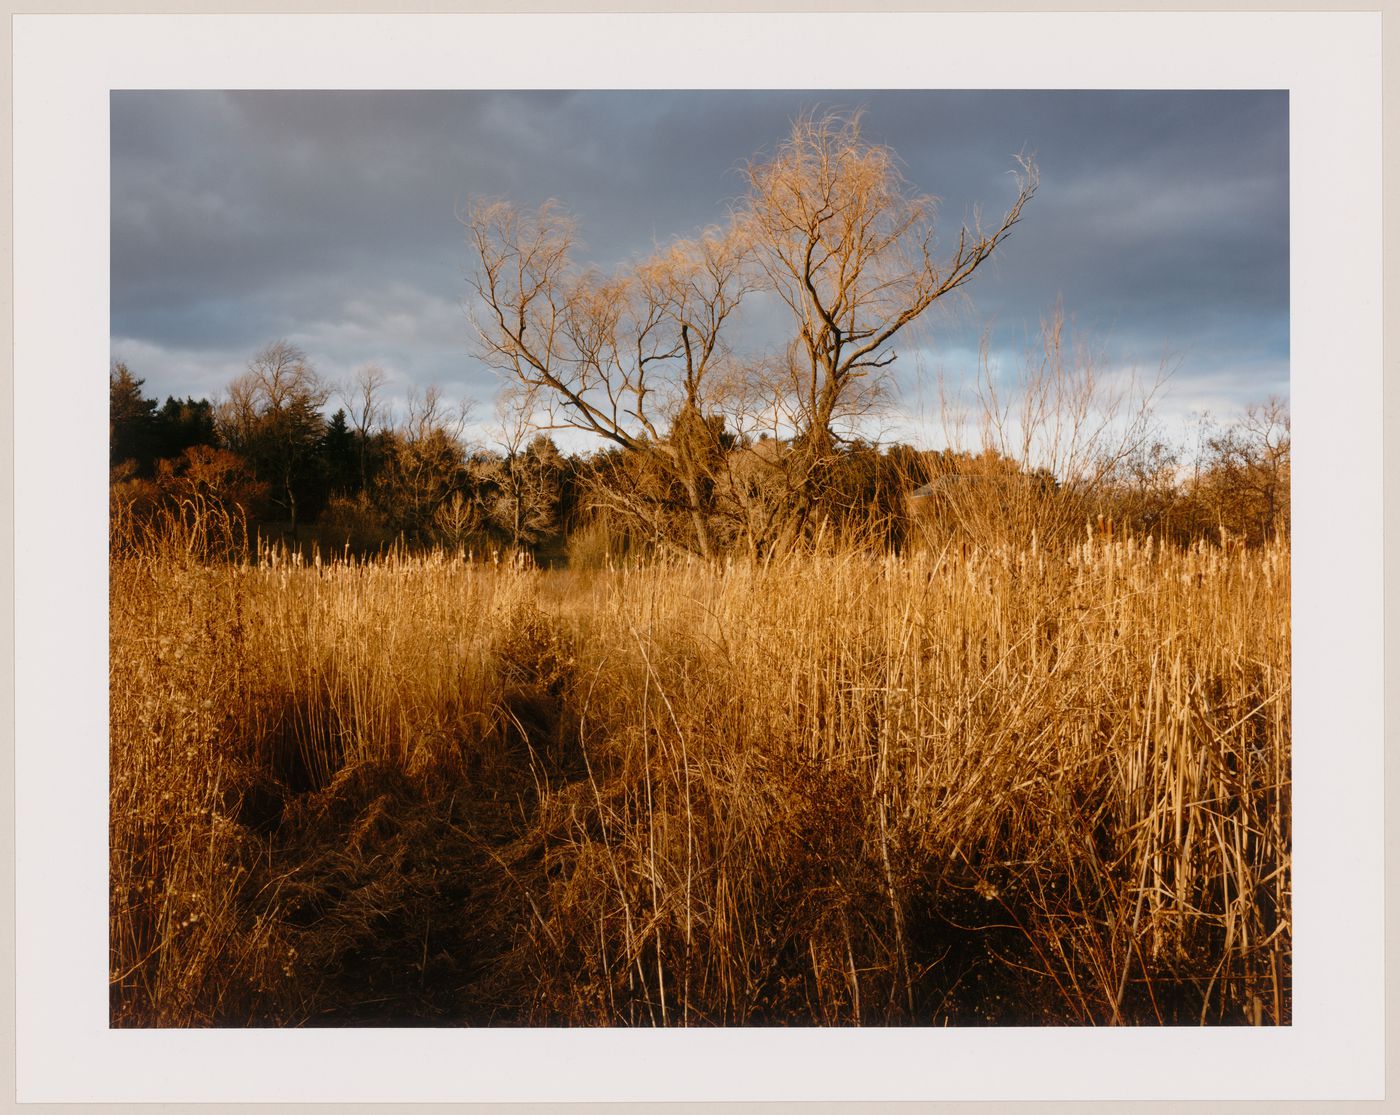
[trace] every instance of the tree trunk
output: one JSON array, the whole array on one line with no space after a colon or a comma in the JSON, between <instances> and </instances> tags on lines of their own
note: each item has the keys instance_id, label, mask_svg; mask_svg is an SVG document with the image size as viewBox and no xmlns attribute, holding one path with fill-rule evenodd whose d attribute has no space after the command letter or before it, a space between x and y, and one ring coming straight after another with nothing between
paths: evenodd
<instances>
[{"instance_id":1,"label":"tree trunk","mask_svg":"<svg viewBox=\"0 0 1400 1115\"><path fill-rule=\"evenodd\" d=\"M297 541L298 516L297 511L297 502L290 473L284 475L284 488L287 498L287 505L289 510L292 541Z\"/></svg>"},{"instance_id":2,"label":"tree trunk","mask_svg":"<svg viewBox=\"0 0 1400 1115\"><path fill-rule=\"evenodd\" d=\"M703 512L692 499L690 511L691 520L700 554L704 559L709 560L714 556L714 545L707 516Z\"/></svg>"}]
</instances>

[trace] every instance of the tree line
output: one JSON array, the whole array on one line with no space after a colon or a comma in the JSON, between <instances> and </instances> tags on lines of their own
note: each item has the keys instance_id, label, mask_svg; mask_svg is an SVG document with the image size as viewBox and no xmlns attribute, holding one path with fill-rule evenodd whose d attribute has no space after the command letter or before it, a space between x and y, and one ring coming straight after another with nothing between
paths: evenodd
<instances>
[{"instance_id":1,"label":"tree line","mask_svg":"<svg viewBox=\"0 0 1400 1115\"><path fill-rule=\"evenodd\" d=\"M540 560L594 560L631 551L694 552L695 500L647 451L612 447L566 455L518 411L502 405L496 446L474 445L465 437L466 415L431 388L394 418L381 397L386 375L372 364L359 368L351 384L333 392L297 347L281 340L259 352L221 400L169 397L160 405L124 363L110 372L110 472L113 503L139 517L191 498L234 512L264 537L368 554L390 544L527 551ZM1157 439L1124 457L1086 498L1044 468L1028 468L1005 448L929 450L851 439L827 456L821 474L819 530L881 546L903 546L913 535L943 534L989 543L1033 534L1051 545L1057 521L1071 534L1113 530L1184 544L1200 539L1257 543L1288 534L1290 442L1287 408L1274 399L1227 425L1201 421L1194 455ZM744 550L761 554L777 540L798 541L812 510L793 506L778 460L798 449L774 437L742 438L720 429L716 457L706 469L705 524L713 551Z\"/></svg>"},{"instance_id":2,"label":"tree line","mask_svg":"<svg viewBox=\"0 0 1400 1115\"><path fill-rule=\"evenodd\" d=\"M829 534L857 534L875 544L901 545L913 530L1056 541L1082 535L1086 523L1184 541L1202 537L1262 541L1287 531L1289 438L1286 406L1270 401L1227 428L1202 422L1196 447L1181 449L1156 436L1149 415L1154 387L1137 394L1109 387L1090 352L1071 341L1059 312L1044 323L1042 352L1008 380L983 359L975 387L973 435L938 453L872 443L861 435L888 397L897 344L937 301L963 287L1012 234L1039 186L1035 164L1020 158L1012 203L991 225L966 224L944 243L935 236L935 200L910 189L892 149L864 138L859 115L805 115L775 151L744 166L746 190L726 221L608 272L581 259L575 222L556 202L528 211L503 198L476 200L462 217L471 258L478 354L503 380L494 448L465 444L466 415L431 388L391 421L384 409L385 373L368 364L334 392L295 345L278 340L259 352L221 400L149 400L124 365L112 370L113 489L132 507L189 494L239 507L249 520L298 539L308 527L321 543L367 549L392 541L459 546L499 544L555 555L640 547L710 557L735 549L760 554ZM738 354L734 338L742 307L754 300L787 322L786 339L774 349ZM585 454L561 455L551 431L586 431L601 448Z\"/></svg>"},{"instance_id":3,"label":"tree line","mask_svg":"<svg viewBox=\"0 0 1400 1115\"><path fill-rule=\"evenodd\" d=\"M539 435L496 450L466 444L466 408L448 406L434 387L410 399L402 416L389 415L382 392L388 377L375 365L364 365L338 390L323 379L300 347L278 340L257 353L219 401L168 398L163 406L143 393L144 382L121 362L111 368L110 455L113 500L138 517L188 498L237 512L262 537L367 552L391 543L535 547L561 542L572 501L573 470L548 436Z\"/></svg>"}]
</instances>

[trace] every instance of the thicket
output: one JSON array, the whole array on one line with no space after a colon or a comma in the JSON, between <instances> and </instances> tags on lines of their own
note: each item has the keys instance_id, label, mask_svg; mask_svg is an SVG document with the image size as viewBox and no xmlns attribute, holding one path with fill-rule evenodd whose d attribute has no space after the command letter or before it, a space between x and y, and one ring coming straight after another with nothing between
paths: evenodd
<instances>
[{"instance_id":1,"label":"thicket","mask_svg":"<svg viewBox=\"0 0 1400 1115\"><path fill-rule=\"evenodd\" d=\"M403 422L364 432L347 425L343 407L330 416L308 411L299 422L303 448L295 455L256 449L266 430L226 437L215 406L205 400L167 400L163 408L141 394L142 381L120 364L112 370L111 469L113 517L151 520L193 499L243 521L255 551L259 540L327 553L375 554L397 546L479 553L522 552L545 564L605 562L609 556L694 553L694 516L685 495L645 451L617 449L564 456L548 436L522 428L504 450L468 445L460 415L448 418L434 395ZM900 549L915 536L990 542L1003 535L1078 541L1087 530L1187 545L1199 540L1256 544L1289 536L1290 436L1286 407L1272 399L1226 426L1203 423L1195 452L1190 455L1159 440L1140 438L1088 482L1061 479L1024 447L996 438L984 413L977 449L926 450L850 439L805 477L806 497L799 499L790 480L802 448L789 441L727 437L712 459L706 485L705 530L713 552L763 555L777 548L803 548L821 533L881 549ZM293 504L299 511L295 530L286 514Z\"/></svg>"}]
</instances>

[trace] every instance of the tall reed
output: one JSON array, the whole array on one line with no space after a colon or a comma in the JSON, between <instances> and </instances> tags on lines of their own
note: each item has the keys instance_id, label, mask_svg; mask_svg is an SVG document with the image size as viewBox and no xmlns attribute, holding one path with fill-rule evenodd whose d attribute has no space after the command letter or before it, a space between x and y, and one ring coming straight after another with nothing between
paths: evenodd
<instances>
[{"instance_id":1,"label":"tall reed","mask_svg":"<svg viewBox=\"0 0 1400 1115\"><path fill-rule=\"evenodd\" d=\"M673 561L553 573L436 557L199 567L117 561L113 567L113 1015L120 1024L410 1020L601 1024L1286 1022L1291 1018L1289 561L1286 546L1226 552L1092 538L1051 554L1033 545L926 548L891 557L845 547L714 563Z\"/></svg>"}]
</instances>

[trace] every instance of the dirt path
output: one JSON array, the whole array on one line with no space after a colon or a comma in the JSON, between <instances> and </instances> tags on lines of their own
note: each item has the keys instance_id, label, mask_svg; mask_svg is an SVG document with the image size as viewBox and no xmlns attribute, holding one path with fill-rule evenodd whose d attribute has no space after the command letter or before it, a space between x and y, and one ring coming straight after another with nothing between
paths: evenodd
<instances>
[{"instance_id":1,"label":"dirt path","mask_svg":"<svg viewBox=\"0 0 1400 1115\"><path fill-rule=\"evenodd\" d=\"M284 920L297 952L296 985L303 1005L285 1021L308 1025L517 1025L531 1022L527 938L540 930L539 903L547 886L546 842L538 819L543 788L558 789L586 775L567 753L562 687L539 663L518 663L502 700L495 738L476 751L466 777L410 780L392 763L363 763L340 770L325 787L287 798L271 847L269 877L276 879L269 911Z\"/></svg>"}]
</instances>

